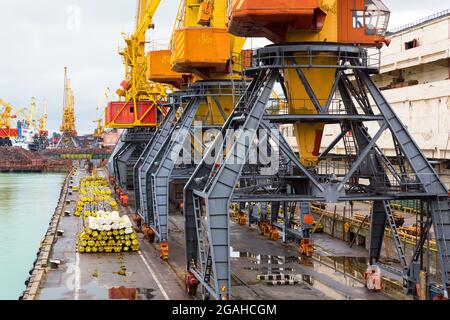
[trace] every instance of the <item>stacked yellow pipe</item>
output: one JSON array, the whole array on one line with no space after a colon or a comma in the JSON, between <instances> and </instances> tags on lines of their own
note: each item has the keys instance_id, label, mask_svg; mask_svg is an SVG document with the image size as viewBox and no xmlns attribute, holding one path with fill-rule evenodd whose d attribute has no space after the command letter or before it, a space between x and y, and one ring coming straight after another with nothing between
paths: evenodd
<instances>
[{"instance_id":1,"label":"stacked yellow pipe","mask_svg":"<svg viewBox=\"0 0 450 320\"><path fill-rule=\"evenodd\" d=\"M91 215L95 216L95 212L90 212L90 210L85 210L91 205L98 205L109 206L111 209L116 210L118 205L116 201L112 197L112 191L108 185L108 181L103 177L99 177L94 176L90 177L85 177L80 181L79 196L75 212L75 216L80 216L83 214L84 219Z\"/></svg>"},{"instance_id":2,"label":"stacked yellow pipe","mask_svg":"<svg viewBox=\"0 0 450 320\"><path fill-rule=\"evenodd\" d=\"M139 244L136 233L133 231L131 222L127 216L119 217L118 212L110 212L98 211L95 217L93 216L87 218L85 227L80 232L77 246L78 252L83 253L109 253L113 252L118 253L122 252L135 251L139 251Z\"/></svg>"},{"instance_id":3,"label":"stacked yellow pipe","mask_svg":"<svg viewBox=\"0 0 450 320\"><path fill-rule=\"evenodd\" d=\"M137 251L139 250L139 244L136 234L132 228L132 224L128 216L121 217L117 211L118 205L112 196L112 191L109 186L108 180L104 177L99 177L95 175L81 179L79 189L79 197L75 211L75 216L83 216L83 228L79 233L77 245L77 251L81 253L103 253ZM107 209L111 211L100 210L99 208Z\"/></svg>"}]
</instances>

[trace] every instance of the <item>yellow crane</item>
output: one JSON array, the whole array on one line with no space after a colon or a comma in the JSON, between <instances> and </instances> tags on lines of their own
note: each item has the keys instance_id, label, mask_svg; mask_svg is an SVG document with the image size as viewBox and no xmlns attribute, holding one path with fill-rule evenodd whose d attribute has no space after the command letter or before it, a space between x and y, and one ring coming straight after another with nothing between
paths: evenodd
<instances>
[{"instance_id":1,"label":"yellow crane","mask_svg":"<svg viewBox=\"0 0 450 320\"><path fill-rule=\"evenodd\" d=\"M93 136L96 138L101 138L104 132L105 126L104 111L103 109L102 115L101 115L93 122L97 123L97 126L94 132ZM102 111L102 107L105 103L105 101L109 102L110 100L110 89L106 88L102 95L100 103L96 110L98 114L101 109Z\"/></svg>"},{"instance_id":2,"label":"yellow crane","mask_svg":"<svg viewBox=\"0 0 450 320\"><path fill-rule=\"evenodd\" d=\"M76 135L75 121L74 106L74 97L73 92L71 86L71 82L68 78L67 67L64 67L64 86L63 109L63 114L62 123L60 127L60 132L64 135Z\"/></svg>"},{"instance_id":3,"label":"yellow crane","mask_svg":"<svg viewBox=\"0 0 450 320\"><path fill-rule=\"evenodd\" d=\"M44 98L43 109L43 115L35 121L34 119L35 115L36 107L37 106L35 97L31 98L30 108L22 108L16 111L14 114L16 117L20 115L26 122L28 124L34 128L38 132L39 136L43 137L48 135L48 131L46 130L47 110L47 102Z\"/></svg>"},{"instance_id":4,"label":"yellow crane","mask_svg":"<svg viewBox=\"0 0 450 320\"><path fill-rule=\"evenodd\" d=\"M166 85L147 80L147 62L145 53L146 37L147 30L154 27L153 22L153 17L160 4L160 0L138 0L138 7L136 28L134 33L130 36L125 37L126 47L118 53L123 56L123 61L125 68L125 79L121 84L121 88L116 91L121 100L118 102L110 102L106 110L106 127L112 128L154 127L159 125L158 114L164 111L157 106L159 102L167 98L167 91L171 89Z\"/></svg>"},{"instance_id":5,"label":"yellow crane","mask_svg":"<svg viewBox=\"0 0 450 320\"><path fill-rule=\"evenodd\" d=\"M48 136L47 123L47 101L48 100L44 99L43 106L43 114L38 120L38 127L39 135L43 137L44 136Z\"/></svg>"},{"instance_id":6,"label":"yellow crane","mask_svg":"<svg viewBox=\"0 0 450 320\"><path fill-rule=\"evenodd\" d=\"M12 137L17 137L18 133L18 129L12 129L11 126L10 121L15 118L17 117L12 114L13 106L1 99L0 100L0 105L4 108L0 109L0 139L8 139Z\"/></svg>"},{"instance_id":7,"label":"yellow crane","mask_svg":"<svg viewBox=\"0 0 450 320\"><path fill-rule=\"evenodd\" d=\"M179 131L174 138L178 143L154 147L161 148L162 158L143 169L141 176L150 177L150 172L154 172L151 179L146 178L146 187L141 189L142 199L146 198L147 202L142 204L141 210L148 220L148 214L154 214L152 221L157 221L152 227L159 238L161 259L169 259L167 218L169 214L166 199L157 198L152 200L151 195L147 190L156 190L160 192L169 194L169 185L180 178L173 178L174 162L169 159L170 155L180 153L179 148L185 143L185 139L191 139L193 147L192 152L193 157L203 154L204 146L194 137L179 134L185 130L189 131L194 128L194 120L202 123L202 130L223 125L233 110L235 102L240 95L235 91L238 87L242 93L243 86L239 63L245 39L230 35L227 31L226 26L227 0L181 0L170 44L170 63L171 71L183 75L191 75L189 86L184 90L182 103L184 110L176 125ZM167 65L168 60L165 52L159 52L162 64L153 59L150 52L150 74L155 73L154 66ZM162 72L163 76L171 73ZM168 77L171 81L176 79Z\"/></svg>"},{"instance_id":8,"label":"yellow crane","mask_svg":"<svg viewBox=\"0 0 450 320\"><path fill-rule=\"evenodd\" d=\"M232 81L241 79L240 71L242 70L242 51L246 38L234 36L228 33L226 28L227 10L227 0L181 0L170 45L172 70L181 73L194 74L194 82L203 81L230 81L228 88L221 87L222 93L234 91ZM207 97L207 102L201 104L195 119L209 125L222 125L233 110L235 99L230 95L221 95L216 92L216 97Z\"/></svg>"},{"instance_id":9,"label":"yellow crane","mask_svg":"<svg viewBox=\"0 0 450 320\"><path fill-rule=\"evenodd\" d=\"M63 105L63 109L62 122L60 128L60 132L63 134L57 146L58 148L62 148L79 147L80 143L77 138L77 133L75 125L75 101L70 79L68 77L67 67L64 67L64 84Z\"/></svg>"}]
</instances>

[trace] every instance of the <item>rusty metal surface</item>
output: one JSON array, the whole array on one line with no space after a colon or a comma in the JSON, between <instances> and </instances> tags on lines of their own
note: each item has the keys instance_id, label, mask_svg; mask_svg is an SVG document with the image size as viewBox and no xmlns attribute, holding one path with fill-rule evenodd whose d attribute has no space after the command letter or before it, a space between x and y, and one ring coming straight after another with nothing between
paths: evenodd
<instances>
[{"instance_id":1,"label":"rusty metal surface","mask_svg":"<svg viewBox=\"0 0 450 320\"><path fill-rule=\"evenodd\" d=\"M72 168L72 163L70 160L54 159L49 158L39 153L26 150L20 147L2 147L0 154L0 172L31 172L54 171L68 171Z\"/></svg>"}]
</instances>

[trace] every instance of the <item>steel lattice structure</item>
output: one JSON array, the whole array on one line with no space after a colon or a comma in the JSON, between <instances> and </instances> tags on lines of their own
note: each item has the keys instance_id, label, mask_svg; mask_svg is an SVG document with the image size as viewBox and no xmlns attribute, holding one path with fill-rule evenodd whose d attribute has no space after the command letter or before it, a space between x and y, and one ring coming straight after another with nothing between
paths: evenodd
<instances>
[{"instance_id":1,"label":"steel lattice structure","mask_svg":"<svg viewBox=\"0 0 450 320\"><path fill-rule=\"evenodd\" d=\"M450 212L447 190L402 123L369 76L378 72L378 64L373 62L365 49L350 45L308 43L271 46L257 50L254 55L253 67L246 71L253 79L221 131L223 139L217 139L204 157L215 156L215 164L207 164L204 159L197 167L185 188L186 246L188 268L210 295L217 299L231 297L229 218L230 204L234 202L298 202L303 206L312 201L332 202L351 201L373 201L369 256L372 263L376 263L379 258L386 224L392 229L403 271L406 289L411 293L419 279L418 271L422 268L420 256L427 235L433 227L439 253L441 277L440 288L444 292L450 288ZM274 123L307 123L340 124L342 132L320 156L318 165L306 167L282 138L270 137L277 140L282 157L293 167L293 174L282 173L271 178L254 179L253 189L247 184L240 183L245 176L246 165L253 139L257 138L257 129L274 129ZM395 199L419 199L425 206L426 220L412 261L407 261L394 223L389 201ZM294 69L316 110L307 114L268 115L266 111L272 91L277 82L281 84L287 97L284 75L287 69ZM322 102L316 97L303 71L310 68L336 69L334 85L328 101ZM377 140L386 132L390 132L398 156L395 162L390 161L377 146ZM327 155L341 139L347 147L346 165L342 168L328 162ZM243 129L230 149L226 153L227 140L232 139L226 135L227 129ZM275 192L265 192L263 188L258 188L258 183L281 183L283 187L274 188ZM369 121L376 124L379 130L374 134L370 134L366 126ZM325 55L328 59L316 59Z\"/></svg>"}]
</instances>

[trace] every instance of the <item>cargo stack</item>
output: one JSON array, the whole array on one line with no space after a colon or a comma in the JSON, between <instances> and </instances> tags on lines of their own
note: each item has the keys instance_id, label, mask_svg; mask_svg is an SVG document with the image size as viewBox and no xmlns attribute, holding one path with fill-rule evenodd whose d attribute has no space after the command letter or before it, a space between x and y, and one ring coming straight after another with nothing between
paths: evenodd
<instances>
[{"instance_id":1,"label":"cargo stack","mask_svg":"<svg viewBox=\"0 0 450 320\"><path fill-rule=\"evenodd\" d=\"M77 245L77 251L81 253L103 253L137 251L139 250L139 244L136 233L133 231L132 224L128 216L120 217L116 200L113 199L110 187L106 178L93 175L93 176L83 178L80 182L79 193L79 197L75 211L75 216L79 217L82 216L83 222L83 227L79 233Z\"/></svg>"},{"instance_id":2,"label":"cargo stack","mask_svg":"<svg viewBox=\"0 0 450 320\"><path fill-rule=\"evenodd\" d=\"M75 212L75 216L79 216L83 215L83 220L92 215L96 217L96 212L100 210L117 210L118 206L117 202L112 197L112 190L109 188L107 178L92 176L83 178L80 183L79 197Z\"/></svg>"},{"instance_id":3,"label":"cargo stack","mask_svg":"<svg viewBox=\"0 0 450 320\"><path fill-rule=\"evenodd\" d=\"M78 247L78 252L83 253L89 253L104 252L108 253L113 252L117 253L122 252L135 251L139 251L139 243L135 232L133 231L131 222L127 216L120 217L117 211L108 212L102 211L98 211L95 216L89 216L85 221L85 225L79 236Z\"/></svg>"}]
</instances>

